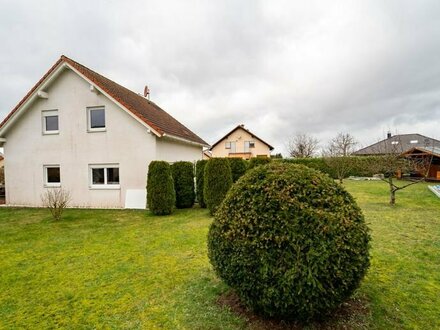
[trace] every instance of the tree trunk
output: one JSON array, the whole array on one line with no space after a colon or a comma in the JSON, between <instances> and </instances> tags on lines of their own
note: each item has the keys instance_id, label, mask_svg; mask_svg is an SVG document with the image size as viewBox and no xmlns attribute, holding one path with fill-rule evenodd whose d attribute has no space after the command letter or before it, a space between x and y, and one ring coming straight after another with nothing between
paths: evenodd
<instances>
[{"instance_id":1,"label":"tree trunk","mask_svg":"<svg viewBox=\"0 0 440 330\"><path fill-rule=\"evenodd\" d=\"M390 193L390 205L395 205L395 195L396 191L393 186L393 181L391 180L393 180L391 176L388 178Z\"/></svg>"}]
</instances>

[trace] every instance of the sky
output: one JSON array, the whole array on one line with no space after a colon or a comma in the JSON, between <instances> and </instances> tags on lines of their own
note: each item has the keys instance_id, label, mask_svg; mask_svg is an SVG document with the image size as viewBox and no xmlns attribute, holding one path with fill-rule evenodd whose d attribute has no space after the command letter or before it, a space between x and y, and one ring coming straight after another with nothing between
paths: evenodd
<instances>
[{"instance_id":1,"label":"sky","mask_svg":"<svg viewBox=\"0 0 440 330\"><path fill-rule=\"evenodd\" d=\"M59 57L64 54L132 90L142 94L145 85L149 86L152 100L212 145L238 124L242 124L275 147L274 153L286 153L286 142L296 134L305 133L316 137L323 148L338 132L351 133L362 147L386 137L387 130L394 134L419 133L440 140L440 1L372 0L322 1L260 0L222 1L162 0L124 1L20 1L0 0L0 117L4 118Z\"/></svg>"}]
</instances>

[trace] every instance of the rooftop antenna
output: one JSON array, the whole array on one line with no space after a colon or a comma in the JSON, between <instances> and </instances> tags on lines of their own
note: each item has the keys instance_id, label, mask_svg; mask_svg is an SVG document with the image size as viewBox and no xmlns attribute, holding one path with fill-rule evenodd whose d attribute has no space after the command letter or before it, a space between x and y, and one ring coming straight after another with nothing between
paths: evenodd
<instances>
[{"instance_id":1,"label":"rooftop antenna","mask_svg":"<svg viewBox=\"0 0 440 330\"><path fill-rule=\"evenodd\" d=\"M148 99L149 101L150 97L150 90L147 84L144 89L144 97Z\"/></svg>"}]
</instances>

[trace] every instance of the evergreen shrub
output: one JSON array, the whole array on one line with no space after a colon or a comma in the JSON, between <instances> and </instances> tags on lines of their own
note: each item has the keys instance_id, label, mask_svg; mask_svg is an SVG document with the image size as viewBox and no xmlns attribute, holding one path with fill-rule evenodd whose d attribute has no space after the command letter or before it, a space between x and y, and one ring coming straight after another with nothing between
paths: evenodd
<instances>
[{"instance_id":1,"label":"evergreen shrub","mask_svg":"<svg viewBox=\"0 0 440 330\"><path fill-rule=\"evenodd\" d=\"M359 285L369 266L369 231L361 211L350 194L327 175L305 166L274 162L265 166L259 166L247 172L238 182L233 185L217 212L208 234L208 248L209 258L217 274L224 282L235 290L243 302L257 313L270 317L307 321L329 313L347 299Z\"/></svg>"}]
</instances>

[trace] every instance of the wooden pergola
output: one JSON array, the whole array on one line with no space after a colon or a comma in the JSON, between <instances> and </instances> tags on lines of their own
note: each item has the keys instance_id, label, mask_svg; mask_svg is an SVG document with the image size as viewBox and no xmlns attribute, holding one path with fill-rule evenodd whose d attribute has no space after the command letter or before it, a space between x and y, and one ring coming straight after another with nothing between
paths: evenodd
<instances>
[{"instance_id":1,"label":"wooden pergola","mask_svg":"<svg viewBox=\"0 0 440 330\"><path fill-rule=\"evenodd\" d=\"M426 181L440 181L440 148L436 147L428 147L424 148L420 147L415 147L403 153L402 152L402 156L409 159L416 160L416 163L420 163L420 167L414 175L415 176L426 176Z\"/></svg>"}]
</instances>

